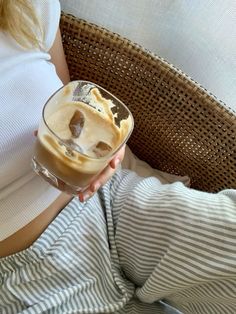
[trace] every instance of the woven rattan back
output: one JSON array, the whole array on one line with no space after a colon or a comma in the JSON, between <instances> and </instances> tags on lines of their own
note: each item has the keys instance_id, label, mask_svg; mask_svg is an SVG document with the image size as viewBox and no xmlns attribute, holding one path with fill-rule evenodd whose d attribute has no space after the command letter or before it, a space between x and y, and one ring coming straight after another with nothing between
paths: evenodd
<instances>
[{"instance_id":1,"label":"woven rattan back","mask_svg":"<svg viewBox=\"0 0 236 314\"><path fill-rule=\"evenodd\" d=\"M82 79L94 82L104 87L123 101L133 113L135 121L135 128L129 144L134 153L149 163L150 165L166 172L190 176L193 188L213 192L226 188L236 188L236 116L214 97L184 74L165 61L122 37L100 27L69 15L63 14L61 20L61 28L64 47L72 80Z\"/></svg>"}]
</instances>

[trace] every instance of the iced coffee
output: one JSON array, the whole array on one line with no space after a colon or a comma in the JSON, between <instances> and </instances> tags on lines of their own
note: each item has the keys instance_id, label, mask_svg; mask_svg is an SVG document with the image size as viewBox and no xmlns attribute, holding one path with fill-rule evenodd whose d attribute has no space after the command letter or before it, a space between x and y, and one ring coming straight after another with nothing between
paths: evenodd
<instances>
[{"instance_id":1,"label":"iced coffee","mask_svg":"<svg viewBox=\"0 0 236 314\"><path fill-rule=\"evenodd\" d=\"M104 89L93 83L81 81L74 81L61 89L52 96L46 104L43 110L43 117L39 127L37 140L35 147L34 156L32 160L34 170L46 180L59 189L74 194L76 194L88 186L93 178L101 172L106 166L120 147L126 142L132 131L133 127L133 119L131 114L127 107L115 97Z\"/></svg>"}]
</instances>

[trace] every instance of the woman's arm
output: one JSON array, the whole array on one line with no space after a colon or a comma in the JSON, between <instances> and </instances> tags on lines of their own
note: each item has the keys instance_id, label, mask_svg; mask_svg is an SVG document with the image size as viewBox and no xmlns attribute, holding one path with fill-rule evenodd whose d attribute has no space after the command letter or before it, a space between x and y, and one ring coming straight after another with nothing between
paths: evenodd
<instances>
[{"instance_id":1,"label":"woman's arm","mask_svg":"<svg viewBox=\"0 0 236 314\"><path fill-rule=\"evenodd\" d=\"M61 37L60 29L58 27L58 29L55 40L52 47L49 52L51 56L51 62L55 65L57 74L61 80L65 85L70 82L70 79L69 72L63 48Z\"/></svg>"}]
</instances>

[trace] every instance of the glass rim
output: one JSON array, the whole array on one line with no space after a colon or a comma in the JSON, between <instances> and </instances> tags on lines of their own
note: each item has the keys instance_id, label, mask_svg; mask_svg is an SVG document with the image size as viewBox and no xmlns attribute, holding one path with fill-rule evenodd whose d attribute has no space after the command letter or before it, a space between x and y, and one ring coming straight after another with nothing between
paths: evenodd
<instances>
[{"instance_id":1,"label":"glass rim","mask_svg":"<svg viewBox=\"0 0 236 314\"><path fill-rule=\"evenodd\" d=\"M119 99L107 90L99 85L90 81L82 80L74 80L67 83L69 84L64 85L55 91L47 100L43 107L42 114L42 118L44 123L50 132L66 147L71 150L71 149L75 151L81 155L93 160L106 160L115 155L122 147L122 146L126 144L130 137L133 131L134 127L134 119L132 114L128 107ZM45 113L46 107L47 105L54 96L61 90L71 83L75 83L73 82L78 82L90 84L102 90L108 94L114 99L123 105L123 106L127 111L131 119L132 124L130 129L124 141L110 154L108 154L102 157L93 157L81 152L71 148L68 143L67 143L56 134L48 125L45 119Z\"/></svg>"}]
</instances>

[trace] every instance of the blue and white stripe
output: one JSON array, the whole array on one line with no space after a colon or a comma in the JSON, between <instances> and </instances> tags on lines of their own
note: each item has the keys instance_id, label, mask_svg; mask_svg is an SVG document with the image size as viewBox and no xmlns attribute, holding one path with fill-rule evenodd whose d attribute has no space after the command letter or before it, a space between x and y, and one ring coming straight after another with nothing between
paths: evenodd
<instances>
[{"instance_id":1,"label":"blue and white stripe","mask_svg":"<svg viewBox=\"0 0 236 314\"><path fill-rule=\"evenodd\" d=\"M23 314L102 313L132 314L173 313L172 308L158 301L162 300L186 314L236 314L236 191L226 191L216 194L210 194L186 188L181 182L163 186L156 178L143 179L128 171L120 171L92 198L83 205L76 198L64 209L30 248L8 257L0 259L0 314L6 314L25 313Z\"/></svg>"}]
</instances>

